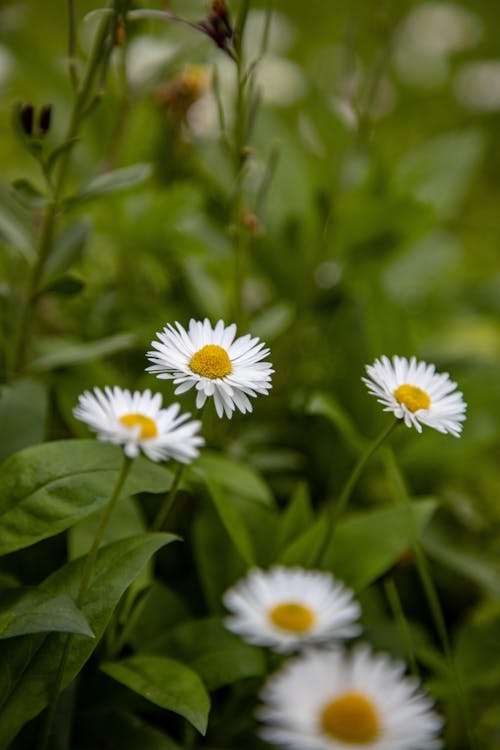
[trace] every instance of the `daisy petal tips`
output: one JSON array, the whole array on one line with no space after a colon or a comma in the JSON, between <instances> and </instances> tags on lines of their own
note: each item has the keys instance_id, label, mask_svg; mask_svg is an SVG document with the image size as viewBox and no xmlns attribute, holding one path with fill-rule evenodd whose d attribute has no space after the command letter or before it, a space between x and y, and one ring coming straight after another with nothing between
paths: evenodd
<instances>
[{"instance_id":1,"label":"daisy petal tips","mask_svg":"<svg viewBox=\"0 0 500 750\"><path fill-rule=\"evenodd\" d=\"M267 395L271 387L272 364L262 361L269 353L269 349L258 339L247 335L236 338L236 324L226 326L221 319L213 328L208 319L201 321L191 319L187 331L177 321L175 325L168 324L152 343L153 350L147 353L147 358L154 364L146 369L161 379L173 380L176 395L184 393L194 387L197 391L196 406L200 409L209 397L213 397L216 411L219 417L231 417L235 408L243 413L252 411L252 405L249 398L262 394Z\"/></svg>"},{"instance_id":2,"label":"daisy petal tips","mask_svg":"<svg viewBox=\"0 0 500 750\"><path fill-rule=\"evenodd\" d=\"M420 689L417 680L404 676L405 665L394 661L384 654L373 654L368 646L359 643L350 653L344 650L311 650L296 658L289 660L279 672L271 676L261 694L263 703L258 712L258 718L265 723L260 735L273 745L291 750L370 750L435 750L443 745L438 738L443 722L433 710L433 703Z\"/></svg>"},{"instance_id":3,"label":"daisy petal tips","mask_svg":"<svg viewBox=\"0 0 500 750\"><path fill-rule=\"evenodd\" d=\"M79 401L73 412L76 418L86 423L97 435L98 439L116 444L123 445L125 455L130 458L135 458L141 451L154 462L173 459L183 463L189 463L199 455L199 447L204 444L204 439L198 433L201 426L201 422L190 420L188 413L180 413L180 404L173 404L166 409L162 409L162 396L158 393L153 395L149 389L143 392L136 391L132 393L116 386L112 389L106 386L103 391L95 387L92 392L86 391L79 396Z\"/></svg>"},{"instance_id":4,"label":"daisy petal tips","mask_svg":"<svg viewBox=\"0 0 500 750\"><path fill-rule=\"evenodd\" d=\"M225 620L225 626L251 644L266 646L278 652L286 653L314 644L354 637L358 635L361 629L357 623L361 613L360 606L354 599L353 593L327 572L306 570L298 567L290 568L275 566L269 570L253 569L224 594L223 602L232 615Z\"/></svg>"},{"instance_id":5,"label":"daisy petal tips","mask_svg":"<svg viewBox=\"0 0 500 750\"><path fill-rule=\"evenodd\" d=\"M369 378L362 378L369 391L385 407L383 411L391 411L398 419L403 420L407 427L414 427L421 433L423 424L443 433L450 433L456 437L460 436L467 406L463 399L463 394L456 390L457 384L451 380L448 373L437 373L433 364L428 364L413 357L409 360L403 357L395 356L390 360L385 355L366 367Z\"/></svg>"}]
</instances>

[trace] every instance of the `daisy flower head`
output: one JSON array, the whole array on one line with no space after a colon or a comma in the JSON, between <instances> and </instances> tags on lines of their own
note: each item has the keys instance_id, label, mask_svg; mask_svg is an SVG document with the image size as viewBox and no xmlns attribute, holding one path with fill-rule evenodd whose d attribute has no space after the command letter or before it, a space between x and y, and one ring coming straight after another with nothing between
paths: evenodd
<instances>
[{"instance_id":1,"label":"daisy flower head","mask_svg":"<svg viewBox=\"0 0 500 750\"><path fill-rule=\"evenodd\" d=\"M284 653L293 651L310 644L324 642L328 640L350 638L358 635L361 629L356 623L361 613L360 606L354 599L353 593L327 572L306 570L298 567L290 568L275 566L269 570L253 569L224 594L223 602L232 615L225 620L226 627L250 643L269 647L278 652Z\"/></svg>"},{"instance_id":2,"label":"daisy flower head","mask_svg":"<svg viewBox=\"0 0 500 750\"><path fill-rule=\"evenodd\" d=\"M310 650L298 657L288 661L280 671L270 677L261 694L263 704L258 711L258 717L265 725L261 732L262 737L274 745L291 750L434 750L442 746L437 736L442 726L442 720L432 709L432 701L421 691L417 680L404 676L405 664L393 661L384 654L373 654L367 645L359 645L350 652L339 649L327 651Z\"/></svg>"},{"instance_id":3,"label":"daisy flower head","mask_svg":"<svg viewBox=\"0 0 500 750\"><path fill-rule=\"evenodd\" d=\"M187 331L177 321L174 325L168 324L162 331L157 333L158 341L152 341L153 350L147 353L148 359L154 364L146 369L161 379L173 379L176 396L195 387L197 392L196 407L201 409L208 397L213 397L216 411L220 418L225 414L230 419L235 408L243 413L253 411L249 398L262 394L266 395L271 387L271 376L274 371L270 363L262 361L269 353L269 349L256 337L252 338L249 334L236 338L236 324L226 326L221 319L213 328L208 319L201 321L191 319Z\"/></svg>"},{"instance_id":4,"label":"daisy flower head","mask_svg":"<svg viewBox=\"0 0 500 750\"><path fill-rule=\"evenodd\" d=\"M156 462L167 460L171 458L183 463L189 463L199 455L199 447L204 444L204 440L198 433L202 423L189 419L190 413L180 413L180 406L176 403L162 409L162 396L158 393L153 395L150 390L130 392L117 386L111 388L106 386L103 391L97 387L80 395L78 403L73 412L76 418L86 423L97 435L98 439L123 446L126 457L135 458L141 450L147 457Z\"/></svg>"},{"instance_id":5,"label":"daisy flower head","mask_svg":"<svg viewBox=\"0 0 500 750\"><path fill-rule=\"evenodd\" d=\"M362 378L369 391L385 407L383 411L392 411L397 418L404 421L407 427L415 427L418 432L422 432L422 425L426 425L442 433L450 433L456 437L460 436L467 406L463 399L463 394L456 390L457 384L451 380L448 373L437 373L434 365L419 361L413 356L409 361L404 357L394 356L391 361L387 356L382 357L366 367L369 378Z\"/></svg>"}]
</instances>

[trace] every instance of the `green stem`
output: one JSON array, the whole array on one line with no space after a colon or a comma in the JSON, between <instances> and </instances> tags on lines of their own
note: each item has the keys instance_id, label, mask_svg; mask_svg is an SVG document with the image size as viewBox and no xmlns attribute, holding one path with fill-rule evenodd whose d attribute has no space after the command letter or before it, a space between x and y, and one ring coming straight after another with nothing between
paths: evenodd
<instances>
[{"instance_id":1,"label":"green stem","mask_svg":"<svg viewBox=\"0 0 500 750\"><path fill-rule=\"evenodd\" d=\"M170 489L155 518L151 527L151 531L159 531L162 527L174 503L179 485L181 480L184 468L183 464L179 463L177 466Z\"/></svg>"},{"instance_id":2,"label":"green stem","mask_svg":"<svg viewBox=\"0 0 500 750\"><path fill-rule=\"evenodd\" d=\"M14 356L14 372L22 372L25 366L28 347L37 295L44 268L51 251L56 217L60 207L61 198L65 184L71 156L71 149L67 148L61 156L57 175L51 200L44 217L39 240L35 262L30 277L23 307L21 312L17 344ZM73 108L64 142L71 142L75 140L84 118L82 116L90 94L98 68L101 63L101 52L107 36L110 20L109 15L105 15L98 28L91 53L84 76L76 92Z\"/></svg>"},{"instance_id":3,"label":"green stem","mask_svg":"<svg viewBox=\"0 0 500 750\"><path fill-rule=\"evenodd\" d=\"M317 559L320 561L324 556L326 549L332 538L337 522L344 511L348 503L352 493L366 464L371 457L402 421L396 419L395 421L390 423L388 427L384 428L375 440L368 445L351 472L344 485L336 503L331 505L327 510L327 526L325 535Z\"/></svg>"},{"instance_id":4,"label":"green stem","mask_svg":"<svg viewBox=\"0 0 500 750\"><path fill-rule=\"evenodd\" d=\"M91 580L98 552L105 530L113 511L131 466L133 460L124 456L121 468L113 490L102 515L95 533L92 545L87 555L83 569L78 592L75 602L78 608L81 608ZM58 700L63 684L64 675L73 636L69 633L66 637L54 685L52 697L49 703L43 728L37 750L47 750L50 739L58 704Z\"/></svg>"}]
</instances>

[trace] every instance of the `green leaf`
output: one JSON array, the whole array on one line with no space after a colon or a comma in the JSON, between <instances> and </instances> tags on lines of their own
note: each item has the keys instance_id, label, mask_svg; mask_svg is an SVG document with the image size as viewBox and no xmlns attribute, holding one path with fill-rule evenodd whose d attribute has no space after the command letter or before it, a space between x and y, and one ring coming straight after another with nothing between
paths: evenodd
<instances>
[{"instance_id":1,"label":"green leaf","mask_svg":"<svg viewBox=\"0 0 500 750\"><path fill-rule=\"evenodd\" d=\"M139 604L134 606L133 613L134 622L129 634L128 641L137 650L147 650L153 641L173 626L189 618L189 613L185 602L179 595L160 582L156 580L144 594Z\"/></svg>"},{"instance_id":2,"label":"green leaf","mask_svg":"<svg viewBox=\"0 0 500 750\"><path fill-rule=\"evenodd\" d=\"M203 453L191 468L190 473L196 477L201 476L204 482L211 480L215 481L224 489L254 501L267 505L273 505L274 501L271 491L258 472L243 462L238 460L207 451Z\"/></svg>"},{"instance_id":3,"label":"green leaf","mask_svg":"<svg viewBox=\"0 0 500 750\"><path fill-rule=\"evenodd\" d=\"M117 169L98 176L92 180L75 195L69 198L66 202L67 207L73 207L91 199L107 194L116 192L134 187L146 181L152 175L152 165L145 163L141 163L128 167Z\"/></svg>"},{"instance_id":4,"label":"green leaf","mask_svg":"<svg viewBox=\"0 0 500 750\"><path fill-rule=\"evenodd\" d=\"M0 643L0 660L2 667L0 674L0 748L6 748L26 722L38 714L51 701L54 683L67 636L52 634L48 636L32 635ZM153 554L163 546L175 540L175 536L168 534L145 534L116 542L101 549L97 558L93 576L86 594L81 610L96 638L94 639L76 635L72 637L67 664L63 678L64 687L77 675L96 647L120 598ZM53 574L40 585L40 590L54 596L66 594L76 599L85 559L81 558L68 564Z\"/></svg>"},{"instance_id":5,"label":"green leaf","mask_svg":"<svg viewBox=\"0 0 500 750\"><path fill-rule=\"evenodd\" d=\"M324 543L327 530L327 523L325 518L321 517L303 533L289 544L278 557L278 561L285 565L301 565L305 567L316 565L318 557Z\"/></svg>"},{"instance_id":6,"label":"green leaf","mask_svg":"<svg viewBox=\"0 0 500 750\"><path fill-rule=\"evenodd\" d=\"M44 266L42 286L47 280L52 280L65 272L80 260L83 254L90 232L90 222L87 220L78 220L69 226L57 239Z\"/></svg>"},{"instance_id":7,"label":"green leaf","mask_svg":"<svg viewBox=\"0 0 500 750\"><path fill-rule=\"evenodd\" d=\"M353 453L358 454L365 448L366 442L353 423L350 417L334 398L329 394L318 391L311 395L305 410L307 414L323 416L329 420L339 432Z\"/></svg>"},{"instance_id":8,"label":"green leaf","mask_svg":"<svg viewBox=\"0 0 500 750\"><path fill-rule=\"evenodd\" d=\"M30 362L30 370L41 372L69 366L90 360L108 356L133 347L137 340L135 335L131 333L121 333L94 341L82 343L78 341L54 337L44 342L46 352Z\"/></svg>"},{"instance_id":9,"label":"green leaf","mask_svg":"<svg viewBox=\"0 0 500 750\"><path fill-rule=\"evenodd\" d=\"M59 533L103 506L109 497L115 483L121 458L121 451L118 447L93 440L68 440L49 443L29 448L7 459L0 468L0 555L26 547L40 540ZM170 472L139 456L134 462L121 494L122 498L140 492L158 493L167 491L171 482Z\"/></svg>"},{"instance_id":10,"label":"green leaf","mask_svg":"<svg viewBox=\"0 0 500 750\"><path fill-rule=\"evenodd\" d=\"M417 540L437 507L437 502L433 498L404 504L394 508L367 512L338 524L323 557L321 567L331 570L333 574L349 586L358 591L366 587L393 566L407 549Z\"/></svg>"},{"instance_id":11,"label":"green leaf","mask_svg":"<svg viewBox=\"0 0 500 750\"><path fill-rule=\"evenodd\" d=\"M29 215L18 206L7 193L7 190L0 186L0 240L20 252L28 262L33 261L35 256L34 249L34 241L30 229L30 220Z\"/></svg>"},{"instance_id":12,"label":"green leaf","mask_svg":"<svg viewBox=\"0 0 500 750\"><path fill-rule=\"evenodd\" d=\"M23 207L30 210L35 208L39 208L47 204L47 198L29 181L25 179L14 180L11 186L14 199L18 201Z\"/></svg>"},{"instance_id":13,"label":"green leaf","mask_svg":"<svg viewBox=\"0 0 500 750\"><path fill-rule=\"evenodd\" d=\"M210 700L201 680L197 674L180 662L165 657L142 655L138 655L122 661L107 663L100 667L107 674L160 707L173 711L187 719L201 734L205 734L207 726L210 704Z\"/></svg>"},{"instance_id":14,"label":"green leaf","mask_svg":"<svg viewBox=\"0 0 500 750\"><path fill-rule=\"evenodd\" d=\"M71 138L58 146L51 151L48 156L45 165L47 173L51 172L55 166L59 158L65 153L73 148L78 142L79 138Z\"/></svg>"},{"instance_id":15,"label":"green leaf","mask_svg":"<svg viewBox=\"0 0 500 750\"><path fill-rule=\"evenodd\" d=\"M262 650L244 643L240 638L227 630L224 626L220 618L204 618L183 622L166 632L152 643L146 650L180 659L194 670L203 680L209 690L214 690L224 685L230 684L249 677L261 676L266 673L266 664Z\"/></svg>"},{"instance_id":16,"label":"green leaf","mask_svg":"<svg viewBox=\"0 0 500 750\"><path fill-rule=\"evenodd\" d=\"M85 284L81 278L68 274L48 282L38 289L38 295L50 293L59 295L60 296L73 296L81 292L84 288Z\"/></svg>"},{"instance_id":17,"label":"green leaf","mask_svg":"<svg viewBox=\"0 0 500 750\"><path fill-rule=\"evenodd\" d=\"M0 462L14 453L44 440L46 426L48 399L46 386L41 383L27 379L17 381L0 389L0 423L2 427L0 433Z\"/></svg>"},{"instance_id":18,"label":"green leaf","mask_svg":"<svg viewBox=\"0 0 500 750\"><path fill-rule=\"evenodd\" d=\"M148 724L140 718L118 707L110 709L105 708L92 713L92 717L84 726L79 725L78 741L81 746L90 750L107 747L122 750L182 750L179 746L159 729Z\"/></svg>"},{"instance_id":19,"label":"green leaf","mask_svg":"<svg viewBox=\"0 0 500 750\"><path fill-rule=\"evenodd\" d=\"M56 631L79 634L93 638L93 633L85 619L71 598L67 595L55 596L41 592L36 589L19 588L6 591L0 596L0 639L35 633Z\"/></svg>"},{"instance_id":20,"label":"green leaf","mask_svg":"<svg viewBox=\"0 0 500 750\"><path fill-rule=\"evenodd\" d=\"M244 520L243 515L234 501L216 482L211 479L207 479L207 485L209 493L221 521L235 547L240 553L246 563L250 566L255 564L255 556L252 541Z\"/></svg>"},{"instance_id":21,"label":"green leaf","mask_svg":"<svg viewBox=\"0 0 500 750\"><path fill-rule=\"evenodd\" d=\"M301 483L295 491L289 504L283 513L280 519L279 530L277 544L278 549L282 550L298 537L303 534L304 530L310 527L314 518L308 488L305 483Z\"/></svg>"}]
</instances>

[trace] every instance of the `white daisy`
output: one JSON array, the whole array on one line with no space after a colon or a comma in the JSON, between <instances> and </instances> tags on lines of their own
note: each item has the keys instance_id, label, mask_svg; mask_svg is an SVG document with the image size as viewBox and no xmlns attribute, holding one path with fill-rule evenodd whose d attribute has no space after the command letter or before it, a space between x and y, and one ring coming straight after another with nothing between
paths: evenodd
<instances>
[{"instance_id":1,"label":"white daisy","mask_svg":"<svg viewBox=\"0 0 500 750\"><path fill-rule=\"evenodd\" d=\"M275 745L292 750L432 750L442 746L437 736L442 726L442 720L432 709L432 701L421 692L417 680L404 676L405 666L383 654L374 655L368 646L360 645L350 653L341 649L328 651L310 650L299 657L286 662L283 668L269 679L261 694L264 704L258 711L258 718L267 724L261 732L264 739Z\"/></svg>"},{"instance_id":2,"label":"white daisy","mask_svg":"<svg viewBox=\"0 0 500 750\"><path fill-rule=\"evenodd\" d=\"M158 393L153 395L149 389L143 392L136 391L132 393L116 386L112 389L106 386L103 391L97 387L93 389L93 393L86 391L79 396L79 402L73 413L76 418L83 421L95 432L100 440L123 445L125 454L134 459L141 451L152 460L156 462L172 458L183 463L188 463L199 455L198 447L204 444L204 439L197 434L201 426L201 422L189 420L190 414L186 413L180 414L180 404L173 404L166 409L162 409L162 396Z\"/></svg>"},{"instance_id":3,"label":"white daisy","mask_svg":"<svg viewBox=\"0 0 500 750\"><path fill-rule=\"evenodd\" d=\"M230 419L235 408L243 413L253 411L248 396L254 397L258 394L267 394L271 386L271 376L274 371L270 363L261 361L270 353L265 344L247 334L236 339L236 325L232 324L226 327L220 319L213 329L208 319L196 321L191 318L187 332L177 321L174 325L168 324L157 336L159 341L152 341L153 351L148 352L147 357L154 364L146 369L162 379L171 379L177 387L174 394L182 394L193 387L197 389L196 407L201 408L208 397L213 397L218 416L222 417L224 413Z\"/></svg>"},{"instance_id":4,"label":"white daisy","mask_svg":"<svg viewBox=\"0 0 500 750\"><path fill-rule=\"evenodd\" d=\"M457 384L450 380L449 373L436 373L434 365L422 361L418 362L414 356L409 361L403 357L394 356L391 363L388 357L384 356L365 368L370 378L362 378L370 393L376 396L378 401L385 406L384 411L392 411L398 419L403 419L408 428L414 426L418 432L422 431L422 423L442 433L450 433L456 437L460 436L467 406L463 399L463 394L456 390Z\"/></svg>"},{"instance_id":5,"label":"white daisy","mask_svg":"<svg viewBox=\"0 0 500 750\"><path fill-rule=\"evenodd\" d=\"M360 615L360 607L353 597L353 592L345 587L330 574L325 572L275 566L268 571L254 569L224 594L223 602L232 615L224 622L228 629L240 635L249 643L266 646L283 653L292 651L308 644L353 637L359 634L360 628L356 623Z\"/></svg>"}]
</instances>

